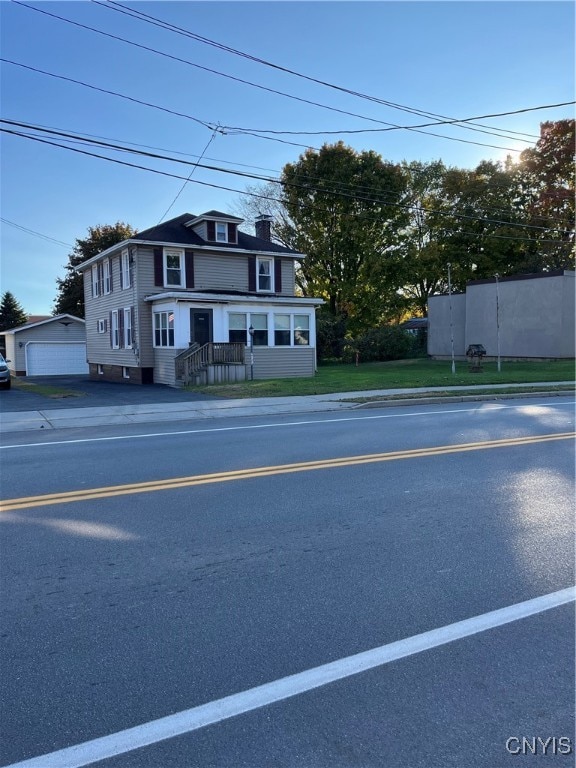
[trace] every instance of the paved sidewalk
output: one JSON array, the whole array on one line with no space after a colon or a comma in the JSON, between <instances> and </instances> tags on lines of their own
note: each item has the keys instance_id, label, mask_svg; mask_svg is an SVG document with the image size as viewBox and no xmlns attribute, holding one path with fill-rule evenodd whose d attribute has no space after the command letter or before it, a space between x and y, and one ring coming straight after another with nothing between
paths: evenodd
<instances>
[{"instance_id":1,"label":"paved sidewalk","mask_svg":"<svg viewBox=\"0 0 576 768\"><path fill-rule=\"evenodd\" d=\"M182 402L133 404L106 407L66 408L6 413L0 414L0 432L4 433L37 430L41 429L88 428L95 426L131 424L168 421L213 419L231 417L273 415L345 410L372 407L427 404L435 402L498 399L507 397L560 396L570 396L571 392L546 392L551 386L574 385L570 382L546 382L547 383L486 385L375 390L304 396ZM511 395L483 394L483 390L527 388L531 389L530 393ZM367 398L389 397L393 395L410 395L411 399L378 400L370 402L352 402ZM433 392L459 391L459 396L434 397Z\"/></svg>"}]
</instances>

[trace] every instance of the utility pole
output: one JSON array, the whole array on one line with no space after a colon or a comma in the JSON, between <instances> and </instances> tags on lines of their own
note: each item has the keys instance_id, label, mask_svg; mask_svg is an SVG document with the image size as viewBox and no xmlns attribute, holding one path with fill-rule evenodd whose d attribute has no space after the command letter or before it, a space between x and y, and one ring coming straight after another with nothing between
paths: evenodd
<instances>
[{"instance_id":1,"label":"utility pole","mask_svg":"<svg viewBox=\"0 0 576 768\"><path fill-rule=\"evenodd\" d=\"M501 372L501 364L500 341L500 336L499 313L499 274L497 273L495 274L496 288L496 318L497 340L497 368L498 372Z\"/></svg>"},{"instance_id":2,"label":"utility pole","mask_svg":"<svg viewBox=\"0 0 576 768\"><path fill-rule=\"evenodd\" d=\"M449 304L450 330L451 346L451 350L452 366L451 364L452 375L455 375L455 368L454 345L453 327L452 316L452 303L451 299L452 295L451 290L451 263L447 263L448 273L448 282Z\"/></svg>"}]
</instances>

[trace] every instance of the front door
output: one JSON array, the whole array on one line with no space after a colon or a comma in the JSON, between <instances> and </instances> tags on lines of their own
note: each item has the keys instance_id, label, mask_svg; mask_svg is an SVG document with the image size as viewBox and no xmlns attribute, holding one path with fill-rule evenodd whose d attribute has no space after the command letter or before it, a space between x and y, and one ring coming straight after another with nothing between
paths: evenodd
<instances>
[{"instance_id":1,"label":"front door","mask_svg":"<svg viewBox=\"0 0 576 768\"><path fill-rule=\"evenodd\" d=\"M196 343L202 346L212 341L212 309L205 310L195 309L190 309L190 332L191 336L190 341L191 344Z\"/></svg>"}]
</instances>

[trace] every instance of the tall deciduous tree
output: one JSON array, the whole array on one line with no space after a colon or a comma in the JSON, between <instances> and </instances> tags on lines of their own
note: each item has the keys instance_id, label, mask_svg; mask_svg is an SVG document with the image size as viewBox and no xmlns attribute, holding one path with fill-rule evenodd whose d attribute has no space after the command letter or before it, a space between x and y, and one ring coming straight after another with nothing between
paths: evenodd
<instances>
[{"instance_id":1,"label":"tall deciduous tree","mask_svg":"<svg viewBox=\"0 0 576 768\"><path fill-rule=\"evenodd\" d=\"M0 331L4 331L25 324L28 320L28 315L11 292L7 291L2 295L0 306Z\"/></svg>"},{"instance_id":2,"label":"tall deciduous tree","mask_svg":"<svg viewBox=\"0 0 576 768\"><path fill-rule=\"evenodd\" d=\"M526 232L532 242L527 257L532 270L574 269L575 223L575 119L541 123L541 136L534 147L521 152L517 169L517 178L525 207L533 222L546 228L540 231Z\"/></svg>"},{"instance_id":3,"label":"tall deciduous tree","mask_svg":"<svg viewBox=\"0 0 576 768\"><path fill-rule=\"evenodd\" d=\"M69 256L65 278L57 278L58 293L54 307L54 314L68 313L83 319L85 313L83 283L82 275L76 271L76 267L87 260L118 243L135 235L137 231L127 224L120 221L113 225L100 225L88 228L88 236L83 239L77 238L73 251Z\"/></svg>"},{"instance_id":4,"label":"tall deciduous tree","mask_svg":"<svg viewBox=\"0 0 576 768\"><path fill-rule=\"evenodd\" d=\"M386 260L397 247L399 227L405 218L405 211L399 203L405 187L405 178L399 166L386 162L375 152L358 152L338 141L335 145L325 145L319 150L308 149L297 162L284 166L282 177L284 206L289 218L287 238L297 250L307 254L300 267L299 283L304 295L325 297L331 314L347 316L351 330L377 325L388 314L396 311L399 298L386 273Z\"/></svg>"}]
</instances>

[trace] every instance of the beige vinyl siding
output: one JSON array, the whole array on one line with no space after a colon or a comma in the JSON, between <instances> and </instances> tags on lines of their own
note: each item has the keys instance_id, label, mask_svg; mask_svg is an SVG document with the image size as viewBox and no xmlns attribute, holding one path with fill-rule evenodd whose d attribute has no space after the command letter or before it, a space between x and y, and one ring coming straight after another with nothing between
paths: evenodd
<instances>
[{"instance_id":1,"label":"beige vinyl siding","mask_svg":"<svg viewBox=\"0 0 576 768\"><path fill-rule=\"evenodd\" d=\"M183 351L183 349L169 348L154 348L154 383L164 384L170 386L175 386L176 382L175 377L175 365L174 360L177 354Z\"/></svg>"},{"instance_id":2,"label":"beige vinyl siding","mask_svg":"<svg viewBox=\"0 0 576 768\"><path fill-rule=\"evenodd\" d=\"M152 308L149 302L145 302L145 297L162 289L154 285L154 249L138 246L134 251L134 260L135 264L134 279L136 287L135 298L135 312L136 326L138 330L138 341L140 357L140 366L145 367L154 367L154 354L152 332Z\"/></svg>"},{"instance_id":3,"label":"beige vinyl siding","mask_svg":"<svg viewBox=\"0 0 576 768\"><path fill-rule=\"evenodd\" d=\"M63 326L58 320L24 330L14 334L14 356L6 355L11 358L10 369L22 371L26 369L26 343L31 342L79 342L84 343L86 339L84 324L77 321L71 321L71 325Z\"/></svg>"},{"instance_id":4,"label":"beige vinyl siding","mask_svg":"<svg viewBox=\"0 0 576 768\"><path fill-rule=\"evenodd\" d=\"M295 263L293 259L281 259L282 267L281 273L282 277L282 288L281 295L294 296L295 294Z\"/></svg>"},{"instance_id":5,"label":"beige vinyl siding","mask_svg":"<svg viewBox=\"0 0 576 768\"><path fill-rule=\"evenodd\" d=\"M199 235L203 240L207 241L207 227L206 220L194 226L193 225L192 229L195 233Z\"/></svg>"},{"instance_id":6,"label":"beige vinyl siding","mask_svg":"<svg viewBox=\"0 0 576 768\"><path fill-rule=\"evenodd\" d=\"M5 335L6 352L5 359L6 359L8 367L12 372L19 370L24 370L25 361L21 368L17 364L18 360L16 350L18 349L15 336L13 335Z\"/></svg>"},{"instance_id":7,"label":"beige vinyl siding","mask_svg":"<svg viewBox=\"0 0 576 768\"><path fill-rule=\"evenodd\" d=\"M254 377L259 379L293 377L302 376L314 376L316 367L316 357L314 348L289 347L254 347ZM250 356L249 348L246 353L246 361L249 362Z\"/></svg>"},{"instance_id":8,"label":"beige vinyl siding","mask_svg":"<svg viewBox=\"0 0 576 768\"><path fill-rule=\"evenodd\" d=\"M92 298L91 279L91 268L83 272L86 303L86 309L85 313L86 329L87 353L89 363L107 364L132 367L139 365L137 358L137 329L135 335L135 341L132 348L112 349L110 341L110 313L115 310L121 310L135 306L135 291L134 284L129 288L121 290L120 285L120 265L119 254L115 254L110 260L112 279L112 291L108 294ZM98 320L106 320L107 331L103 333L98 333ZM135 278L133 273L133 283Z\"/></svg>"},{"instance_id":9,"label":"beige vinyl siding","mask_svg":"<svg viewBox=\"0 0 576 768\"><path fill-rule=\"evenodd\" d=\"M248 259L246 255L210 254L196 251L194 255L194 262L195 290L213 289L224 290L248 291Z\"/></svg>"}]
</instances>

